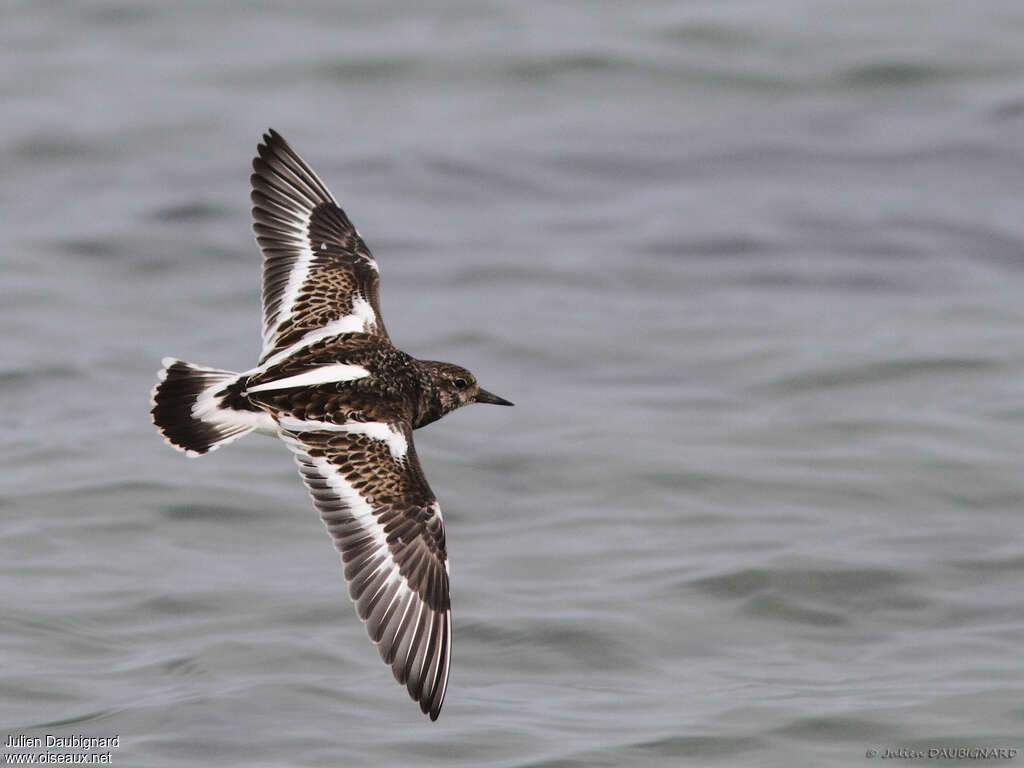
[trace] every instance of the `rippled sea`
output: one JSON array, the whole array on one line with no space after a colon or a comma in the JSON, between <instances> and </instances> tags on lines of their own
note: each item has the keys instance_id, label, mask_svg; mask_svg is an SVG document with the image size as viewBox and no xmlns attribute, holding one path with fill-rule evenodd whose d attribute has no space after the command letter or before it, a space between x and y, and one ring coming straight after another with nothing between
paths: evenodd
<instances>
[{"instance_id":1,"label":"rippled sea","mask_svg":"<svg viewBox=\"0 0 1024 768\"><path fill-rule=\"evenodd\" d=\"M59 3L6 2L0 25L1 412L0 479L0 736L119 736L112 766L862 766L872 750L1021 749L1022 755L963 763L1010 764L1024 760L1024 8L1014 1L481 2ZM148 420L149 393L163 355L242 370L258 357L259 255L249 231L248 167L261 133L274 126L322 175L378 256L386 325L398 346L417 356L463 363L516 408L467 408L417 433L418 453L444 508L452 567L455 636L450 691L439 722L429 723L381 664L347 598L340 565L283 444L254 436L196 461L165 447Z\"/></svg>"}]
</instances>

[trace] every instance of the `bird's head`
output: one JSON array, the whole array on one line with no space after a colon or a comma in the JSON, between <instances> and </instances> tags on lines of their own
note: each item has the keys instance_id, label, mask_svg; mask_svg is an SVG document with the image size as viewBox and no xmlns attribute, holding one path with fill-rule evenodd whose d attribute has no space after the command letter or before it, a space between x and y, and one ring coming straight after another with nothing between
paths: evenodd
<instances>
[{"instance_id":1,"label":"bird's head","mask_svg":"<svg viewBox=\"0 0 1024 768\"><path fill-rule=\"evenodd\" d=\"M473 374L465 368L452 364L433 361L420 361L428 368L438 404L441 411L434 419L470 403L479 403L512 406L512 403L481 388Z\"/></svg>"}]
</instances>

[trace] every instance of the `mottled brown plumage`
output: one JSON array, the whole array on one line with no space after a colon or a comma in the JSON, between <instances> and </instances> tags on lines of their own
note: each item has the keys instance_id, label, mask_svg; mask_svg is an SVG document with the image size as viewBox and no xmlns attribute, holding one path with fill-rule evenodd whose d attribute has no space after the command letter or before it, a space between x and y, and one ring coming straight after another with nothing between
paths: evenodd
<instances>
[{"instance_id":1,"label":"mottled brown plumage","mask_svg":"<svg viewBox=\"0 0 1024 768\"><path fill-rule=\"evenodd\" d=\"M472 373L460 366L434 361L420 361L395 348L387 338L361 333L348 333L323 339L258 372L245 381L243 391L317 370L338 363L361 366L370 374L359 379L247 393L248 402L263 408L272 414L342 424L348 421L408 422L413 428L419 428L462 406L476 401L482 391Z\"/></svg>"},{"instance_id":2,"label":"mottled brown plumage","mask_svg":"<svg viewBox=\"0 0 1024 768\"><path fill-rule=\"evenodd\" d=\"M252 176L253 228L263 253L263 348L258 367L241 375L167 359L153 397L153 420L171 445L197 456L253 430L277 433L294 453L301 475L342 558L352 600L383 660L431 719L437 719L445 696L450 662L451 624L447 555L441 509L424 476L415 451L411 432L468 403L512 404L484 390L467 369L448 363L416 359L394 347L381 319L378 268L372 254L322 182L278 134L270 130L259 147Z\"/></svg>"}]
</instances>

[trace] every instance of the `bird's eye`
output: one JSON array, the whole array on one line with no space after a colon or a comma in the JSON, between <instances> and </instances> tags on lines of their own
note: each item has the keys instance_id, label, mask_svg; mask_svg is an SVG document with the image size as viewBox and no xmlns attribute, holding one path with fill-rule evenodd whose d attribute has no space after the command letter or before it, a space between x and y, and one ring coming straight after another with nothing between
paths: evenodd
<instances>
[{"instance_id":1,"label":"bird's eye","mask_svg":"<svg viewBox=\"0 0 1024 768\"><path fill-rule=\"evenodd\" d=\"M462 390L468 386L468 382L463 378L459 377L454 380L454 385L457 389Z\"/></svg>"}]
</instances>

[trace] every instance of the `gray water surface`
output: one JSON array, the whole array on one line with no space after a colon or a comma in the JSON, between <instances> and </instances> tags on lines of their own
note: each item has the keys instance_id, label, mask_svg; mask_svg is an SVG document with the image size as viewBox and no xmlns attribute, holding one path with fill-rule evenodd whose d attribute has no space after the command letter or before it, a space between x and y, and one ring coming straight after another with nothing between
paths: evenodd
<instances>
[{"instance_id":1,"label":"gray water surface","mask_svg":"<svg viewBox=\"0 0 1024 768\"><path fill-rule=\"evenodd\" d=\"M309 1L283 5L8 2L0 14L0 223L3 229L0 488L0 734L119 736L113 766L756 766L863 765L869 749L1024 748L1024 394L1024 6L1016 2L732 2L343 4ZM385 319L395 344L416 356L462 363L516 408L467 408L417 433L417 451L445 511L454 603L453 672L442 718L431 724L391 679L350 606L336 554L282 444L254 436L194 462L166 448L149 422L149 392L163 355L243 371L258 357L259 256L248 227L248 163L266 127L278 128L323 177L379 258Z\"/></svg>"}]
</instances>

